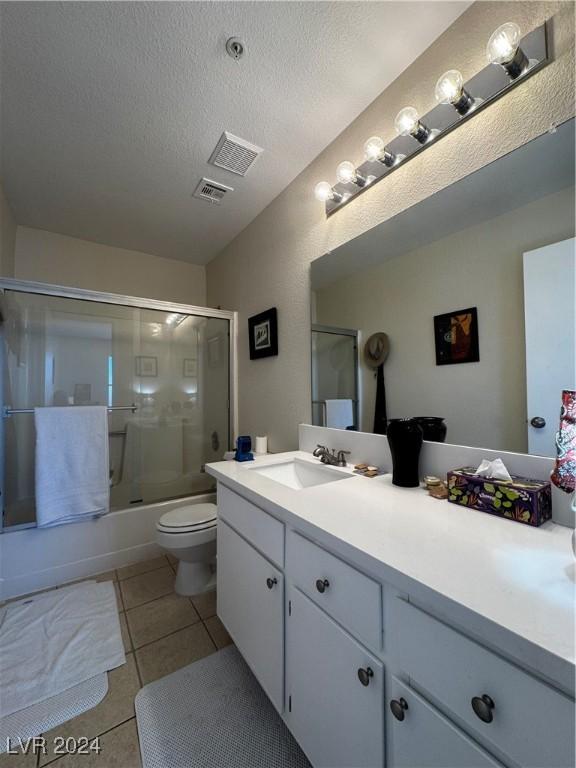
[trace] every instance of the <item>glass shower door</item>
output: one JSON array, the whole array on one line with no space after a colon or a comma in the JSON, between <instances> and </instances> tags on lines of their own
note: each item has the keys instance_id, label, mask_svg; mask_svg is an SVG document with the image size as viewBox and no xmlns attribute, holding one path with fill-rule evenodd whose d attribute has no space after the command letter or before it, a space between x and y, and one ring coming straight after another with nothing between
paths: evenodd
<instances>
[{"instance_id":1,"label":"glass shower door","mask_svg":"<svg viewBox=\"0 0 576 768\"><path fill-rule=\"evenodd\" d=\"M5 410L2 421L3 523L5 527L35 522L35 434L33 409L38 406L65 406L101 405L108 407L111 509L199 494L213 488L213 481L204 471L205 462L220 460L229 446L229 323L227 319L162 311L73 298L6 290L1 298L2 405Z\"/></svg>"},{"instance_id":2,"label":"glass shower door","mask_svg":"<svg viewBox=\"0 0 576 768\"><path fill-rule=\"evenodd\" d=\"M312 424L320 426L335 426L339 428L347 428L358 429L358 372L357 349L357 332L353 330L343 329L320 325L312 325ZM333 422L327 407L327 400L341 400L345 412L350 411L351 418ZM351 422L344 425L347 420Z\"/></svg>"}]
</instances>

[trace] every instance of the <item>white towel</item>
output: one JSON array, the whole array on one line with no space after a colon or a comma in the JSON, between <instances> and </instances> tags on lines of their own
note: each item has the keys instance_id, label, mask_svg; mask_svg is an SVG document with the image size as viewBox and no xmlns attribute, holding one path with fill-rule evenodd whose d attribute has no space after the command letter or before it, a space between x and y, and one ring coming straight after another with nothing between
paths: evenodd
<instances>
[{"instance_id":1,"label":"white towel","mask_svg":"<svg viewBox=\"0 0 576 768\"><path fill-rule=\"evenodd\" d=\"M35 484L36 488L36 516L38 528L78 521L109 512L109 456L107 410L104 406L68 406L35 408L36 446Z\"/></svg>"},{"instance_id":2,"label":"white towel","mask_svg":"<svg viewBox=\"0 0 576 768\"><path fill-rule=\"evenodd\" d=\"M353 409L352 399L326 399L326 427L341 429L345 429L350 426L354 426Z\"/></svg>"}]
</instances>

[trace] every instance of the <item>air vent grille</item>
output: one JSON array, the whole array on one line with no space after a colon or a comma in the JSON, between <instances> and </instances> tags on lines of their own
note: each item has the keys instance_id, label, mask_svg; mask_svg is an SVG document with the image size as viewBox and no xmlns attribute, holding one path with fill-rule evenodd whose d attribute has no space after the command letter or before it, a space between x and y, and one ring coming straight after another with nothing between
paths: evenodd
<instances>
[{"instance_id":1,"label":"air vent grille","mask_svg":"<svg viewBox=\"0 0 576 768\"><path fill-rule=\"evenodd\" d=\"M219 205L228 192L232 192L233 188L223 184L215 182L206 178L202 178L195 190L193 196L197 198L206 200Z\"/></svg>"},{"instance_id":2,"label":"air vent grille","mask_svg":"<svg viewBox=\"0 0 576 768\"><path fill-rule=\"evenodd\" d=\"M263 150L259 147L248 142L227 132L224 132L209 160L210 163L216 166L227 170L239 175L244 176L253 165Z\"/></svg>"}]
</instances>

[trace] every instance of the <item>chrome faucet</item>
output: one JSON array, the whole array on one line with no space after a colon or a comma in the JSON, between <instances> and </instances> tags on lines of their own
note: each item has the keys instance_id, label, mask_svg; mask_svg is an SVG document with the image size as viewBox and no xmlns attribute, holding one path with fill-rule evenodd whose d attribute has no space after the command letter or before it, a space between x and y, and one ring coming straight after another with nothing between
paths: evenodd
<instances>
[{"instance_id":1,"label":"chrome faucet","mask_svg":"<svg viewBox=\"0 0 576 768\"><path fill-rule=\"evenodd\" d=\"M318 445L313 452L313 456L320 459L321 462L327 465L337 466L342 467L346 467L346 460L345 456L350 454L350 451L340 450L336 452L334 449L330 450L324 446Z\"/></svg>"}]
</instances>

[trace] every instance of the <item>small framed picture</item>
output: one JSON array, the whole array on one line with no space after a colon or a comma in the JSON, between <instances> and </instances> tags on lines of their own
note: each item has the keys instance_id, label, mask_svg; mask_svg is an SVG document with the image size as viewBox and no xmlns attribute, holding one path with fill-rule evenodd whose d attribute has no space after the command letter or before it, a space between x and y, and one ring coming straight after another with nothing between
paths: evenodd
<instances>
[{"instance_id":1,"label":"small framed picture","mask_svg":"<svg viewBox=\"0 0 576 768\"><path fill-rule=\"evenodd\" d=\"M183 377L189 378L196 377L198 369L197 360L189 358L183 360Z\"/></svg>"},{"instance_id":2,"label":"small framed picture","mask_svg":"<svg viewBox=\"0 0 576 768\"><path fill-rule=\"evenodd\" d=\"M157 358L152 356L137 356L135 359L135 371L137 376L148 377L157 377L158 373L158 365Z\"/></svg>"},{"instance_id":3,"label":"small framed picture","mask_svg":"<svg viewBox=\"0 0 576 768\"><path fill-rule=\"evenodd\" d=\"M454 311L434 317L434 326L436 357L436 365L442 365L477 362L479 361L479 345L477 307Z\"/></svg>"},{"instance_id":4,"label":"small framed picture","mask_svg":"<svg viewBox=\"0 0 576 768\"><path fill-rule=\"evenodd\" d=\"M278 335L277 312L277 308L272 308L263 312L248 319L249 333L250 359L258 359L278 355Z\"/></svg>"}]
</instances>

